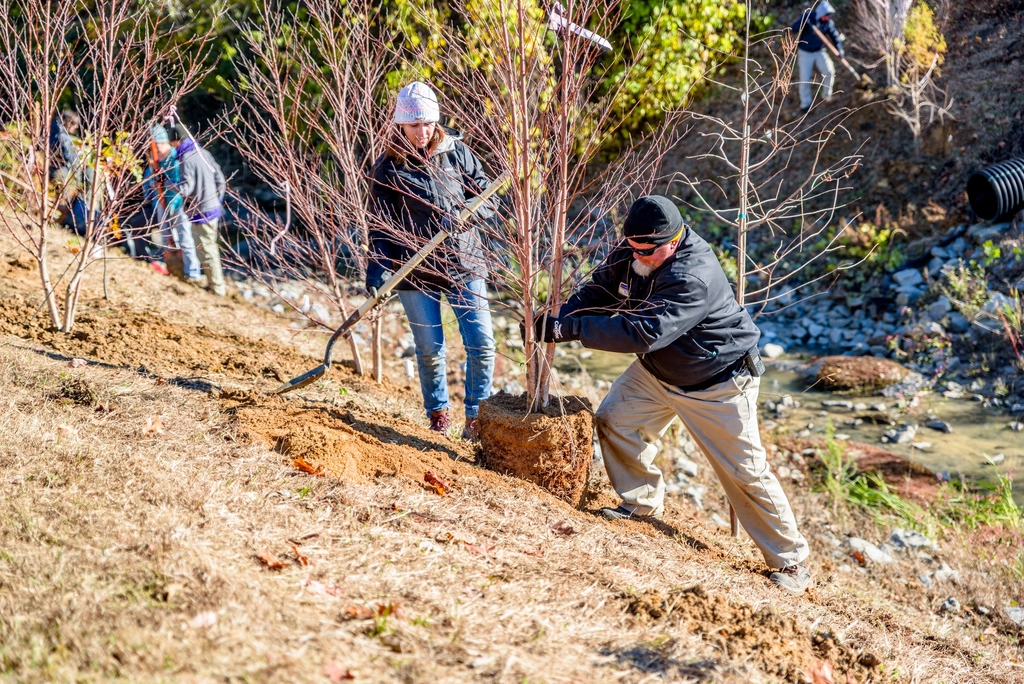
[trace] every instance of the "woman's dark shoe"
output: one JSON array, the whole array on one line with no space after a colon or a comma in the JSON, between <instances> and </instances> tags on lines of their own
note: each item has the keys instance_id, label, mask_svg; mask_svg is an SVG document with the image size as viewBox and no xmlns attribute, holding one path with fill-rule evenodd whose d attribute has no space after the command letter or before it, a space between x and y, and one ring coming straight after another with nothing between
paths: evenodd
<instances>
[{"instance_id":1,"label":"woman's dark shoe","mask_svg":"<svg viewBox=\"0 0 1024 684\"><path fill-rule=\"evenodd\" d=\"M442 410L430 411L429 415L430 419L430 429L446 435L451 426L451 421L448 409L440 409Z\"/></svg>"},{"instance_id":2,"label":"woman's dark shoe","mask_svg":"<svg viewBox=\"0 0 1024 684\"><path fill-rule=\"evenodd\" d=\"M461 437L464 441L479 442L479 423L478 418L467 418L465 424Z\"/></svg>"}]
</instances>

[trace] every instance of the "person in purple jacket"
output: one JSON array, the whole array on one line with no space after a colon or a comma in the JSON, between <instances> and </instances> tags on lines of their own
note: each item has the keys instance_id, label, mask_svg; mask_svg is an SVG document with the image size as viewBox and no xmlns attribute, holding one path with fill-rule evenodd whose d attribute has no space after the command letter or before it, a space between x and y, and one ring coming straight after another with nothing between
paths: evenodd
<instances>
[{"instance_id":1,"label":"person in purple jacket","mask_svg":"<svg viewBox=\"0 0 1024 684\"><path fill-rule=\"evenodd\" d=\"M219 296L225 296L227 292L222 267L218 239L218 227L223 215L222 202L225 192L225 178L220 167L210 154L190 137L186 128L179 121L168 131L171 145L176 149L179 167L179 180L176 190L184 200L184 209L190 223L199 259L210 290Z\"/></svg>"}]
</instances>

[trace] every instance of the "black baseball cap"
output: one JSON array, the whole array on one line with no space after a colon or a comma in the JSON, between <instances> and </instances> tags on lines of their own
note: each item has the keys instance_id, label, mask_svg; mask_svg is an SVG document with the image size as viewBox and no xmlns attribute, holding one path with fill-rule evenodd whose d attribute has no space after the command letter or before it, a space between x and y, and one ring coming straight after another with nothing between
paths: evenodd
<instances>
[{"instance_id":1,"label":"black baseball cap","mask_svg":"<svg viewBox=\"0 0 1024 684\"><path fill-rule=\"evenodd\" d=\"M676 238L684 226L682 217L677 207L669 198L657 194L639 197L631 206L623 224L623 236L638 242L655 245L665 244Z\"/></svg>"}]
</instances>

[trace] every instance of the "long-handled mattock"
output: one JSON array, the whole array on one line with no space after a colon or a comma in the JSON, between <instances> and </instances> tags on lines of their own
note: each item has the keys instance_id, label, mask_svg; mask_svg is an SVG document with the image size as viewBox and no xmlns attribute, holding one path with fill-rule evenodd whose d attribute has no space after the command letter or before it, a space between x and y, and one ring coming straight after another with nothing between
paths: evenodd
<instances>
[{"instance_id":1,"label":"long-handled mattock","mask_svg":"<svg viewBox=\"0 0 1024 684\"><path fill-rule=\"evenodd\" d=\"M451 234L445 230L440 230L407 262L352 314L344 322L334 333L328 341L323 364L289 381L270 393L282 394L305 386L319 379L330 369L333 346L338 339L349 334L351 330L363 317L386 299L388 294L403 280L439 245ZM484 202L496 192L509 178L509 173L500 176L478 195L469 201L459 215L459 223L468 220Z\"/></svg>"},{"instance_id":2,"label":"long-handled mattock","mask_svg":"<svg viewBox=\"0 0 1024 684\"><path fill-rule=\"evenodd\" d=\"M850 64L844 57L840 55L838 50L826 37L817 26L810 22L810 26L825 45L841 62L858 81L861 81L862 77ZM870 80L865 73L864 77Z\"/></svg>"}]
</instances>

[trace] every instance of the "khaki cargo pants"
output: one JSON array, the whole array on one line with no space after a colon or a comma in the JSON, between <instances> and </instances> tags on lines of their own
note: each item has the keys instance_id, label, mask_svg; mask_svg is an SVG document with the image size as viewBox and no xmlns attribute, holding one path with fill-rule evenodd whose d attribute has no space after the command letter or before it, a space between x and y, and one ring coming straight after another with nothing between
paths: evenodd
<instances>
[{"instance_id":1,"label":"khaki cargo pants","mask_svg":"<svg viewBox=\"0 0 1024 684\"><path fill-rule=\"evenodd\" d=\"M706 390L693 392L684 392L655 378L636 360L614 383L596 413L598 435L605 465L612 484L623 500L623 507L639 515L662 515L664 508L665 483L662 473L653 463L658 450L653 443L663 435L677 415L709 460L738 516L739 521L761 551L769 568L781 568L801 562L809 555L808 544L798 530L790 504L775 475L770 471L758 431L756 404L760 381L745 371Z\"/></svg>"},{"instance_id":2,"label":"khaki cargo pants","mask_svg":"<svg viewBox=\"0 0 1024 684\"><path fill-rule=\"evenodd\" d=\"M191 228L198 256L203 272L207 277L210 288L214 293L220 296L226 295L226 286L223 274L218 238L219 220L213 220L206 223L191 223Z\"/></svg>"}]
</instances>

